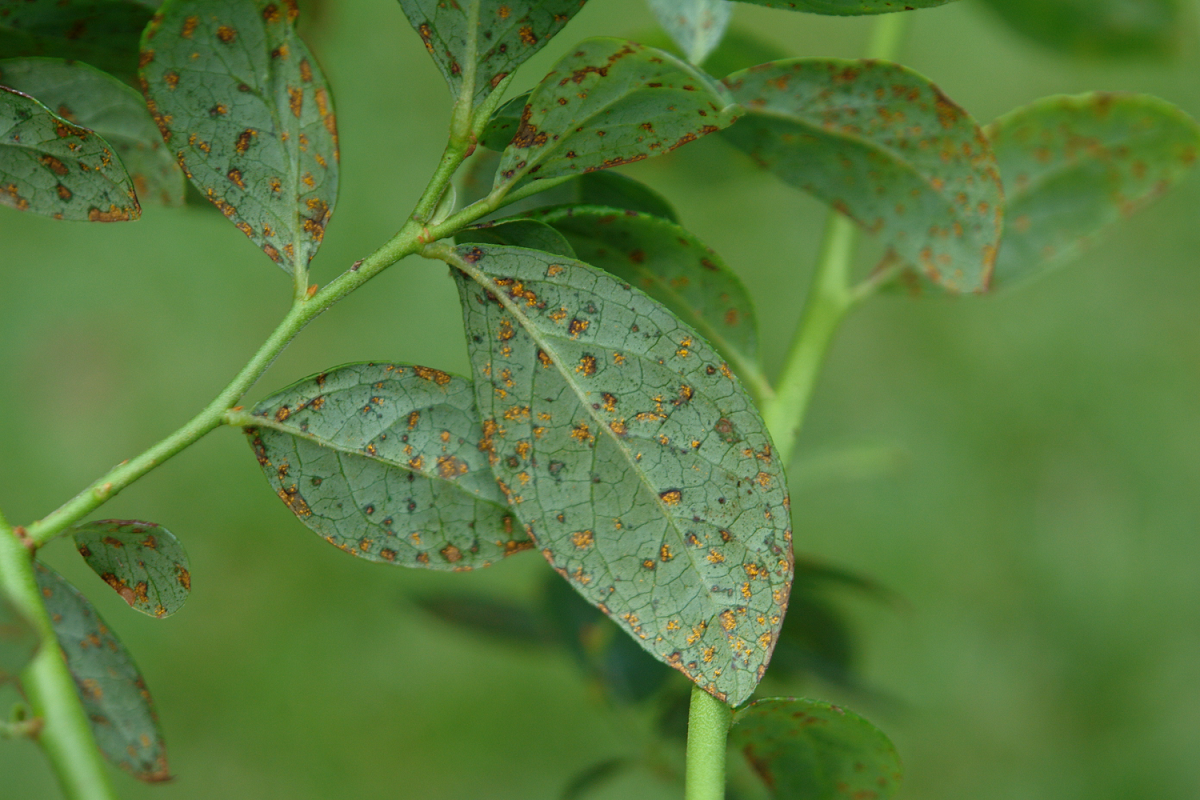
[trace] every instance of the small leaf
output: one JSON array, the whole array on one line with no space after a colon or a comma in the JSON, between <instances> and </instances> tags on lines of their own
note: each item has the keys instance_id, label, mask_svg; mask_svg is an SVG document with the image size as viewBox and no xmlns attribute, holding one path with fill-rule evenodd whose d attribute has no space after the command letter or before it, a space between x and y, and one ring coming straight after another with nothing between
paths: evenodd
<instances>
[{"instance_id":1,"label":"small leaf","mask_svg":"<svg viewBox=\"0 0 1200 800\"><path fill-rule=\"evenodd\" d=\"M650 8L659 22L686 55L690 62L698 65L703 63L708 56L719 44L732 16L733 4L727 0L648 0Z\"/></svg>"},{"instance_id":2,"label":"small leaf","mask_svg":"<svg viewBox=\"0 0 1200 800\"><path fill-rule=\"evenodd\" d=\"M175 0L148 26L143 42L140 77L148 105L169 147L197 187L245 234L285 271L305 270L319 247L336 201L338 177L338 137L331 97L322 72L293 26L297 13L294 2L219 0Z\"/></svg>"},{"instance_id":3,"label":"small leaf","mask_svg":"<svg viewBox=\"0 0 1200 800\"><path fill-rule=\"evenodd\" d=\"M606 273L582 263L525 249L485 245L467 245L432 252L455 266L484 433L479 449L487 454L503 492L549 562L591 603L619 622L640 645L720 699L733 704L745 701L761 678L777 636L791 582L792 561L786 485L768 433L748 394L710 345L658 303Z\"/></svg>"},{"instance_id":4,"label":"small leaf","mask_svg":"<svg viewBox=\"0 0 1200 800\"><path fill-rule=\"evenodd\" d=\"M36 100L19 92L0 86L0 203L58 219L110 222L137 219L141 213L131 181L109 144L98 134L62 119Z\"/></svg>"},{"instance_id":5,"label":"small leaf","mask_svg":"<svg viewBox=\"0 0 1200 800\"><path fill-rule=\"evenodd\" d=\"M4 596L0 594L0 684L9 680L15 680L19 674L33 658L39 648L39 637L36 629L20 610Z\"/></svg>"},{"instance_id":6,"label":"small leaf","mask_svg":"<svg viewBox=\"0 0 1200 800\"><path fill-rule=\"evenodd\" d=\"M1182 24L1183 8L1180 0L987 0L988 5L1015 31L1048 48L1070 55L1095 57L1162 56L1176 51L1184 28Z\"/></svg>"},{"instance_id":7,"label":"small leaf","mask_svg":"<svg viewBox=\"0 0 1200 800\"><path fill-rule=\"evenodd\" d=\"M416 598L415 602L423 610L440 621L463 628L473 633L522 645L546 645L554 641L544 618L524 607L486 596L458 593L429 595Z\"/></svg>"},{"instance_id":8,"label":"small leaf","mask_svg":"<svg viewBox=\"0 0 1200 800\"><path fill-rule=\"evenodd\" d=\"M182 206L184 202L184 176L172 154L167 150L141 95L119 80L84 63L41 58L0 59L0 83L34 97L62 118L100 134L113 147L131 178L141 202L156 201L168 206Z\"/></svg>"},{"instance_id":9,"label":"small leaf","mask_svg":"<svg viewBox=\"0 0 1200 800\"><path fill-rule=\"evenodd\" d=\"M481 224L461 231L455 235L455 241L461 244L469 242L508 245L528 248L574 259L575 253L571 245L563 235L546 223L532 219L505 219L494 222Z\"/></svg>"},{"instance_id":10,"label":"small leaf","mask_svg":"<svg viewBox=\"0 0 1200 800\"><path fill-rule=\"evenodd\" d=\"M479 143L491 150L503 152L516 134L520 124L522 114L531 92L526 92L507 101L493 114L481 135Z\"/></svg>"},{"instance_id":11,"label":"small leaf","mask_svg":"<svg viewBox=\"0 0 1200 800\"><path fill-rule=\"evenodd\" d=\"M0 52L5 56L48 56L84 61L97 68L129 78L136 72L139 37L161 0L0 0Z\"/></svg>"},{"instance_id":12,"label":"small leaf","mask_svg":"<svg viewBox=\"0 0 1200 800\"><path fill-rule=\"evenodd\" d=\"M1174 186L1194 166L1200 146L1200 127L1182 111L1167 102L1148 96L1094 93L1085 95L1048 97L1004 115L988 128L1007 192L1007 220L996 268L997 285L1010 285L1078 255L1101 231L1128 217Z\"/></svg>"},{"instance_id":13,"label":"small leaf","mask_svg":"<svg viewBox=\"0 0 1200 800\"><path fill-rule=\"evenodd\" d=\"M156 782L170 779L164 746L152 701L142 676L126 650L86 598L58 574L41 563L35 562L35 574L68 668L75 680L78 693L99 748L109 760L145 782Z\"/></svg>"},{"instance_id":14,"label":"small leaf","mask_svg":"<svg viewBox=\"0 0 1200 800\"><path fill-rule=\"evenodd\" d=\"M133 608L148 615L161 618L174 613L182 607L190 590L191 578L186 553L174 535L157 524L128 520L99 520L72 528L77 548L90 567Z\"/></svg>"},{"instance_id":15,"label":"small leaf","mask_svg":"<svg viewBox=\"0 0 1200 800\"><path fill-rule=\"evenodd\" d=\"M484 439L470 382L427 367L385 364L351 364L304 380L275 394L254 407L255 426L245 428L254 451L273 490L308 528L344 551L372 561L435 569L464 570L485 566L531 546L522 528L514 522L478 444Z\"/></svg>"},{"instance_id":16,"label":"small leaf","mask_svg":"<svg viewBox=\"0 0 1200 800\"><path fill-rule=\"evenodd\" d=\"M472 104L477 105L493 91L503 79L545 45L583 6L586 0L466 0L451 2L443 0L400 0L401 7L445 78L454 97L458 98L462 93L465 80L473 78Z\"/></svg>"},{"instance_id":17,"label":"small leaf","mask_svg":"<svg viewBox=\"0 0 1200 800\"><path fill-rule=\"evenodd\" d=\"M783 800L840 800L857 797L885 800L897 793L902 776L902 768L894 747L885 735L862 717L833 705L815 700L787 698L771 698L758 701L735 713L729 736L730 746L741 751L764 783L771 797Z\"/></svg>"},{"instance_id":18,"label":"small leaf","mask_svg":"<svg viewBox=\"0 0 1200 800\"><path fill-rule=\"evenodd\" d=\"M728 30L718 46L703 63L703 69L711 75L726 75L758 64L786 59L789 54L782 48L764 40L759 35L735 26Z\"/></svg>"},{"instance_id":19,"label":"small leaf","mask_svg":"<svg viewBox=\"0 0 1200 800\"><path fill-rule=\"evenodd\" d=\"M571 53L561 59L529 96L517 132L500 160L495 186L516 186L527 180L545 179L605 169L659 155L732 124L739 111L722 87L702 72L663 51L619 39L598 38L582 41Z\"/></svg>"},{"instance_id":20,"label":"small leaf","mask_svg":"<svg viewBox=\"0 0 1200 800\"><path fill-rule=\"evenodd\" d=\"M865 15L887 13L940 6L955 0L741 0L752 4L826 15Z\"/></svg>"},{"instance_id":21,"label":"small leaf","mask_svg":"<svg viewBox=\"0 0 1200 800\"><path fill-rule=\"evenodd\" d=\"M797 59L760 65L726 77L725 82L749 114L723 135L787 184L806 190L860 223L908 262L919 265L930 279L953 292L986 290L993 268L1003 215L1003 195L991 147L973 119L924 78L907 68L886 62L831 59Z\"/></svg>"},{"instance_id":22,"label":"small leaf","mask_svg":"<svg viewBox=\"0 0 1200 800\"><path fill-rule=\"evenodd\" d=\"M754 307L742 283L717 254L683 228L661 217L593 206L570 206L531 212L532 217L549 224L566 236L579 259L621 278L662 303L722 352L728 360L741 364L756 364L757 326Z\"/></svg>"}]
</instances>

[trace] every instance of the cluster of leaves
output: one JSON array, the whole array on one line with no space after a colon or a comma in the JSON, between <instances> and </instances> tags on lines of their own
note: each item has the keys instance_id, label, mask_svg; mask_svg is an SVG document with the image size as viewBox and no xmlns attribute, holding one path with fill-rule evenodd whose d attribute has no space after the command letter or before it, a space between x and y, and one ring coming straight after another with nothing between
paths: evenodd
<instances>
[{"instance_id":1,"label":"cluster of leaves","mask_svg":"<svg viewBox=\"0 0 1200 800\"><path fill-rule=\"evenodd\" d=\"M514 627L532 638L557 628L589 670L634 699L655 691L664 672L628 656L645 651L732 707L750 700L775 649L802 663L805 644L844 667L835 624L821 626L821 603L798 594L791 603L805 614L791 647L783 623L795 577L785 470L756 404L771 392L760 361L754 306L732 267L681 224L668 202L647 186L603 170L662 154L714 133L785 183L813 194L881 240L888 254L876 275L935 291L978 293L1019 280L1073 255L1099 232L1172 186L1196 159L1200 128L1172 105L1149 97L1102 94L1046 98L983 127L926 78L900 65L875 60L781 59L708 72L698 64L731 64L719 46L732 8L722 0L651 0L651 7L689 59L634 42L597 37L576 45L530 91L498 105L516 70L582 7L580 0L399 1L444 76L480 150L464 200L482 216L512 199L538 199L425 247L424 254L448 263L458 288L472 369L470 380L418 365L365 363L338 367L285 388L237 417L273 490L308 528L346 552L378 563L466 571L536 548L556 572L549 617ZM318 64L295 33L296 0L169 0L151 19L152 0L0 3L0 203L66 220L136 219L143 201L181 204L185 177L302 288L336 202L339 149L333 100ZM848 786L889 796L898 782L898 763L886 739L858 717L815 701L761 700L738 711L732 740L775 796L831 797ZM168 771L148 695L134 665L86 600L41 564L38 576L102 750L141 778L160 780ZM191 583L185 557L172 535L152 524L109 520L75 527L76 542L90 565L135 608L158 617L176 610ZM825 14L869 14L940 5L947 0L763 0L757 4ZM594 647L598 613L627 633ZM126 86L135 64L143 96Z\"/></svg>"}]
</instances>

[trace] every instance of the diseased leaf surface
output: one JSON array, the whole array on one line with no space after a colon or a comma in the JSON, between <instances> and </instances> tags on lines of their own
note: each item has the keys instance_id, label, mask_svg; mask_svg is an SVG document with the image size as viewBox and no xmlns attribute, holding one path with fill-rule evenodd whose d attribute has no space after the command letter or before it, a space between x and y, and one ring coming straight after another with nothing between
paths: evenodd
<instances>
[{"instance_id":1,"label":"diseased leaf surface","mask_svg":"<svg viewBox=\"0 0 1200 800\"><path fill-rule=\"evenodd\" d=\"M752 4L827 15L863 15L898 12L922 8L937 7L955 0L741 0Z\"/></svg>"},{"instance_id":2,"label":"diseased leaf surface","mask_svg":"<svg viewBox=\"0 0 1200 800\"><path fill-rule=\"evenodd\" d=\"M986 290L993 269L1003 216L1003 194L991 147L972 118L923 77L901 66L885 62L830 59L800 59L768 63L730 75L724 81L749 113L723 135L753 159L788 184L808 191L878 235L903 259L918 266L932 280L952 292Z\"/></svg>"},{"instance_id":3,"label":"diseased leaf surface","mask_svg":"<svg viewBox=\"0 0 1200 800\"><path fill-rule=\"evenodd\" d=\"M573 248L564 236L554 228L541 221L530 219L506 219L470 227L456 234L454 239L461 244L471 242L518 246L541 251L570 258L576 258Z\"/></svg>"},{"instance_id":4,"label":"diseased leaf surface","mask_svg":"<svg viewBox=\"0 0 1200 800\"><path fill-rule=\"evenodd\" d=\"M284 270L305 269L319 247L336 201L339 157L337 130L330 92L317 63L293 28L297 13L294 1L176 0L147 29L143 44L140 76L149 107L168 145L195 185L244 233Z\"/></svg>"},{"instance_id":5,"label":"diseased leaf surface","mask_svg":"<svg viewBox=\"0 0 1200 800\"><path fill-rule=\"evenodd\" d=\"M783 800L847 800L851 798L870 798L886 800L898 791L902 775L902 768L894 747L885 735L862 717L833 705L815 700L769 697L736 712L729 736L730 746L742 752L766 786L771 797Z\"/></svg>"},{"instance_id":6,"label":"diseased leaf surface","mask_svg":"<svg viewBox=\"0 0 1200 800\"><path fill-rule=\"evenodd\" d=\"M142 676L126 650L86 598L57 573L40 563L34 562L35 574L68 668L75 680L78 693L99 748L109 760L144 781L155 782L170 779L164 746L152 701Z\"/></svg>"},{"instance_id":7,"label":"diseased leaf surface","mask_svg":"<svg viewBox=\"0 0 1200 800\"><path fill-rule=\"evenodd\" d=\"M988 128L1007 192L1007 220L996 268L997 285L1007 285L1076 256L1102 231L1134 213L1175 185L1194 166L1200 146L1200 127L1177 107L1153 97L1095 93L1045 98L999 118Z\"/></svg>"},{"instance_id":8,"label":"diseased leaf surface","mask_svg":"<svg viewBox=\"0 0 1200 800\"><path fill-rule=\"evenodd\" d=\"M1015 31L1053 50L1075 56L1164 56L1176 50L1185 27L1182 23L1183 5L1179 0L986 0L987 4Z\"/></svg>"},{"instance_id":9,"label":"diseased leaf surface","mask_svg":"<svg viewBox=\"0 0 1200 800\"><path fill-rule=\"evenodd\" d=\"M570 206L531 212L533 218L545 222L566 236L581 261L599 267L640 289L666 306L733 361L755 363L757 351L757 329L755 311L746 289L720 256L683 228L661 217L618 209L593 206Z\"/></svg>"},{"instance_id":10,"label":"diseased leaf surface","mask_svg":"<svg viewBox=\"0 0 1200 800\"><path fill-rule=\"evenodd\" d=\"M140 202L156 202L170 206L182 206L184 202L184 177L172 154L167 150L141 95L121 81L84 63L43 58L0 59L0 83L34 97L62 118L100 134L114 149L133 182Z\"/></svg>"},{"instance_id":11,"label":"diseased leaf surface","mask_svg":"<svg viewBox=\"0 0 1200 800\"><path fill-rule=\"evenodd\" d=\"M479 449L488 455L502 490L547 560L590 602L620 623L644 648L722 700L734 705L748 698L764 672L782 621L793 570L786 484L766 429L745 390L710 345L661 305L616 278L586 264L519 248L464 244L443 254L456 271L483 426Z\"/></svg>"},{"instance_id":12,"label":"diseased leaf surface","mask_svg":"<svg viewBox=\"0 0 1200 800\"><path fill-rule=\"evenodd\" d=\"M733 4L727 0L648 0L649 5L660 24L678 45L691 63L700 65L720 42L732 16Z\"/></svg>"},{"instance_id":13,"label":"diseased leaf surface","mask_svg":"<svg viewBox=\"0 0 1200 800\"><path fill-rule=\"evenodd\" d=\"M98 134L62 119L36 100L19 92L0 86L0 202L11 207L61 219L109 222L136 219L141 214L132 182L108 143Z\"/></svg>"},{"instance_id":14,"label":"diseased leaf surface","mask_svg":"<svg viewBox=\"0 0 1200 800\"><path fill-rule=\"evenodd\" d=\"M72 528L77 548L90 567L133 608L148 615L161 618L174 613L182 607L190 590L191 580L186 552L172 533L157 524L130 520L100 520Z\"/></svg>"},{"instance_id":15,"label":"diseased leaf surface","mask_svg":"<svg viewBox=\"0 0 1200 800\"><path fill-rule=\"evenodd\" d=\"M0 683L10 680L14 680L35 655L39 645L39 636L33 624L4 596L0 595Z\"/></svg>"},{"instance_id":16,"label":"diseased leaf surface","mask_svg":"<svg viewBox=\"0 0 1200 800\"><path fill-rule=\"evenodd\" d=\"M474 69L473 103L477 105L493 91L504 78L545 45L583 6L587 0L413 0L400 0L400 5L445 78L454 97L460 97L465 77Z\"/></svg>"},{"instance_id":17,"label":"diseased leaf surface","mask_svg":"<svg viewBox=\"0 0 1200 800\"><path fill-rule=\"evenodd\" d=\"M661 154L734 123L738 112L722 87L705 74L665 52L618 39L596 38L586 40L559 61L531 94L514 137L502 156L494 186L517 185L528 179L545 179L609 168Z\"/></svg>"},{"instance_id":18,"label":"diseased leaf surface","mask_svg":"<svg viewBox=\"0 0 1200 800\"><path fill-rule=\"evenodd\" d=\"M491 117L480 138L480 144L489 149L501 152L505 150L519 128L522 114L531 92L526 92L507 101Z\"/></svg>"},{"instance_id":19,"label":"diseased leaf surface","mask_svg":"<svg viewBox=\"0 0 1200 800\"><path fill-rule=\"evenodd\" d=\"M123 76L132 76L136 70L139 37L161 0L0 0L0 53L4 56L35 56L58 57L83 61L97 68Z\"/></svg>"},{"instance_id":20,"label":"diseased leaf surface","mask_svg":"<svg viewBox=\"0 0 1200 800\"><path fill-rule=\"evenodd\" d=\"M483 435L470 382L427 367L387 364L350 364L293 385L258 404L252 414L260 421L245 430L271 487L308 528L344 551L372 561L436 569L464 570L484 566L532 546L520 525L516 526L489 468L487 458L477 447Z\"/></svg>"}]
</instances>

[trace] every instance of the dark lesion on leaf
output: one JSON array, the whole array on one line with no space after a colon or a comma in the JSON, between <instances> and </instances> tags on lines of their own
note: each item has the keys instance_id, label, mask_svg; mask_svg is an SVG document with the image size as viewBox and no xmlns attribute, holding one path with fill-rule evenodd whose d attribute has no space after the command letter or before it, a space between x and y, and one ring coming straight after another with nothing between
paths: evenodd
<instances>
[{"instance_id":1,"label":"dark lesion on leaf","mask_svg":"<svg viewBox=\"0 0 1200 800\"><path fill-rule=\"evenodd\" d=\"M518 130L508 146L518 148L526 148L543 145L549 140L546 133L538 130L536 126L530 123L532 108L531 104L526 104L521 116Z\"/></svg>"}]
</instances>

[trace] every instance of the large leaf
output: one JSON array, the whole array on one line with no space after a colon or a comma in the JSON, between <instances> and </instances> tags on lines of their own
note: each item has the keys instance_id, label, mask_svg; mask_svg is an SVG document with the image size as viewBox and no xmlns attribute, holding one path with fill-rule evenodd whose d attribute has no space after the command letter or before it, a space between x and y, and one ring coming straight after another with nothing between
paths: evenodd
<instances>
[{"instance_id":1,"label":"large leaf","mask_svg":"<svg viewBox=\"0 0 1200 800\"><path fill-rule=\"evenodd\" d=\"M1074 257L1103 230L1140 209L1177 183L1194 166L1200 146L1200 126L1175 106L1153 97L1096 93L1070 97L1062 96L1045 98L998 118L988 129L1007 191L1007 221L996 268L997 285L1008 284Z\"/></svg>"},{"instance_id":2,"label":"large leaf","mask_svg":"<svg viewBox=\"0 0 1200 800\"><path fill-rule=\"evenodd\" d=\"M1060 52L1078 56L1120 56L1166 55L1175 50L1185 27L1182 23L1183 3L1179 0L986 0L989 6L1013 29L1038 43Z\"/></svg>"},{"instance_id":3,"label":"large leaf","mask_svg":"<svg viewBox=\"0 0 1200 800\"><path fill-rule=\"evenodd\" d=\"M0 204L60 219L110 222L137 219L141 213L132 182L108 143L99 135L57 116L36 100L19 92L0 86Z\"/></svg>"},{"instance_id":4,"label":"large leaf","mask_svg":"<svg viewBox=\"0 0 1200 800\"><path fill-rule=\"evenodd\" d=\"M315 60L294 30L295 3L239 0L173 0L145 31L140 76L150 110L168 144L192 181L235 225L286 271L305 270L320 245L336 201L339 157L337 131L329 89Z\"/></svg>"},{"instance_id":5,"label":"large leaf","mask_svg":"<svg viewBox=\"0 0 1200 800\"><path fill-rule=\"evenodd\" d=\"M831 59L799 59L764 64L731 75L724 80L749 114L723 135L765 168L790 185L807 190L875 233L903 259L919 266L930 279L952 291L981 291L986 289L993 268L1003 217L1003 194L990 145L973 119L926 79L904 67L886 62Z\"/></svg>"},{"instance_id":6,"label":"large leaf","mask_svg":"<svg viewBox=\"0 0 1200 800\"><path fill-rule=\"evenodd\" d=\"M0 593L0 683L9 680L14 680L34 656L39 646L39 638L36 628L14 604L5 596Z\"/></svg>"},{"instance_id":7,"label":"large leaf","mask_svg":"<svg viewBox=\"0 0 1200 800\"><path fill-rule=\"evenodd\" d=\"M700 65L720 42L732 16L733 4L727 0L648 0L651 9L659 22L692 63Z\"/></svg>"},{"instance_id":8,"label":"large leaf","mask_svg":"<svg viewBox=\"0 0 1200 800\"><path fill-rule=\"evenodd\" d=\"M130 87L109 75L83 63L42 58L0 59L0 83L36 98L62 118L98 133L113 147L131 178L141 202L156 201L168 206L179 206L184 204L184 177L172 154L168 151L141 95Z\"/></svg>"},{"instance_id":9,"label":"large leaf","mask_svg":"<svg viewBox=\"0 0 1200 800\"><path fill-rule=\"evenodd\" d=\"M98 68L131 78L136 69L139 37L161 0L0 0L0 56L39 56L58 57L84 61Z\"/></svg>"},{"instance_id":10,"label":"large leaf","mask_svg":"<svg viewBox=\"0 0 1200 800\"><path fill-rule=\"evenodd\" d=\"M741 1L759 5L827 15L864 15L897 12L943 5L955 0L743 0Z\"/></svg>"},{"instance_id":11,"label":"large leaf","mask_svg":"<svg viewBox=\"0 0 1200 800\"><path fill-rule=\"evenodd\" d=\"M515 525L489 468L486 455L476 447L483 437L470 382L426 367L386 364L351 364L294 384L260 403L253 411L254 425L245 429L267 479L282 501L310 529L344 551L372 561L425 568L463 570L482 567L532 546L519 525Z\"/></svg>"},{"instance_id":12,"label":"large leaf","mask_svg":"<svg viewBox=\"0 0 1200 800\"><path fill-rule=\"evenodd\" d=\"M719 84L703 73L663 51L619 39L599 38L585 40L559 61L531 94L514 137L502 156L495 186L516 185L527 179L545 179L609 168L658 155L733 124L739 111Z\"/></svg>"},{"instance_id":13,"label":"large leaf","mask_svg":"<svg viewBox=\"0 0 1200 800\"><path fill-rule=\"evenodd\" d=\"M741 751L767 787L770 796L782 800L844 800L848 798L868 798L886 800L898 791L902 775L901 764L893 746L886 736L862 717L831 704L808 699L771 698L760 700L736 712L729 736L730 746Z\"/></svg>"},{"instance_id":14,"label":"large leaf","mask_svg":"<svg viewBox=\"0 0 1200 800\"><path fill-rule=\"evenodd\" d=\"M738 366L755 366L758 346L756 317L753 305L742 283L719 256L688 231L661 217L618 209L589 206L570 206L532 212L533 218L545 222L565 235L580 260L599 267L644 291L679 316Z\"/></svg>"},{"instance_id":15,"label":"large leaf","mask_svg":"<svg viewBox=\"0 0 1200 800\"><path fill-rule=\"evenodd\" d=\"M647 650L723 701L736 705L749 697L766 668L783 616L793 573L786 483L767 431L748 394L708 342L655 301L612 276L586 264L520 248L464 244L434 252L455 266L484 433L480 442L513 509L547 559L585 598L622 624Z\"/></svg>"},{"instance_id":16,"label":"large leaf","mask_svg":"<svg viewBox=\"0 0 1200 800\"><path fill-rule=\"evenodd\" d=\"M68 668L75 680L80 699L99 748L109 760L144 781L162 781L170 778L163 742L149 692L141 675L128 653L87 599L57 573L40 563L35 563L35 574Z\"/></svg>"},{"instance_id":17,"label":"large leaf","mask_svg":"<svg viewBox=\"0 0 1200 800\"><path fill-rule=\"evenodd\" d=\"M472 103L477 104L493 91L505 77L545 45L583 6L585 0L413 0L400 0L401 7L443 74L454 96L460 97L465 79L473 79Z\"/></svg>"},{"instance_id":18,"label":"large leaf","mask_svg":"<svg viewBox=\"0 0 1200 800\"><path fill-rule=\"evenodd\" d=\"M181 544L168 530L156 524L130 520L101 520L74 527L72 531L76 547L91 568L133 608L148 615L161 618L174 613L183 605L190 591L191 581L187 556Z\"/></svg>"}]
</instances>

